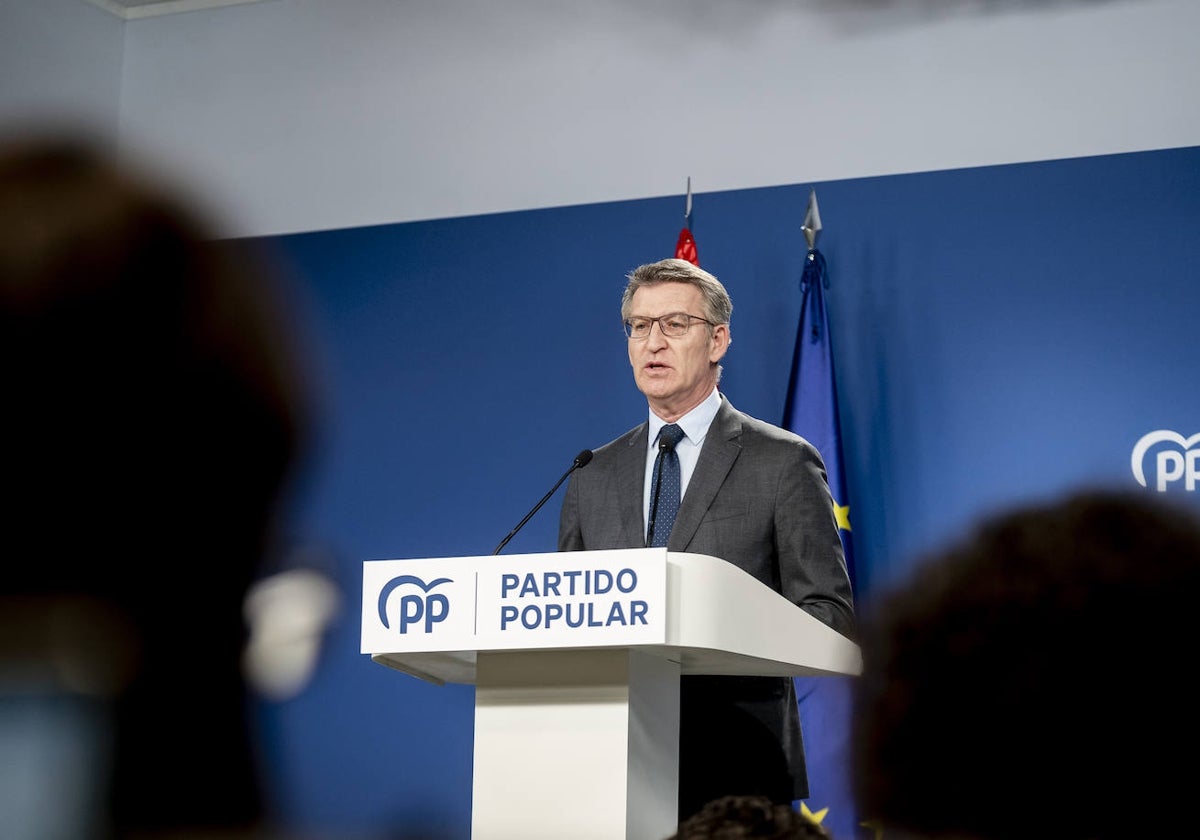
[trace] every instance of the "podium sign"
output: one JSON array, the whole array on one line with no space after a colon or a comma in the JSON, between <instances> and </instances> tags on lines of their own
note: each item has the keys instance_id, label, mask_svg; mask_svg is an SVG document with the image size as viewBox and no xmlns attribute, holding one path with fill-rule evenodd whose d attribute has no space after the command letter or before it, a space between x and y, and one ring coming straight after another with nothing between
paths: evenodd
<instances>
[{"instance_id":1,"label":"podium sign","mask_svg":"<svg viewBox=\"0 0 1200 840\"><path fill-rule=\"evenodd\" d=\"M666 549L631 549L623 550L408 560L381 560L364 562L361 652L365 654L391 654L399 652L508 650L664 644L666 637Z\"/></svg>"}]
</instances>

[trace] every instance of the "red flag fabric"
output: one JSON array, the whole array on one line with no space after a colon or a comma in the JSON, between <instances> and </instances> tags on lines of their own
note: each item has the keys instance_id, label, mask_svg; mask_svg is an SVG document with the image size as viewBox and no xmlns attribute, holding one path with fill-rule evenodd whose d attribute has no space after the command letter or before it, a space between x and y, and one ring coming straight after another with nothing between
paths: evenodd
<instances>
[{"instance_id":1,"label":"red flag fabric","mask_svg":"<svg viewBox=\"0 0 1200 840\"><path fill-rule=\"evenodd\" d=\"M697 246L695 241L689 228L684 227L680 232L677 242L675 254L675 258L686 260L699 267Z\"/></svg>"}]
</instances>

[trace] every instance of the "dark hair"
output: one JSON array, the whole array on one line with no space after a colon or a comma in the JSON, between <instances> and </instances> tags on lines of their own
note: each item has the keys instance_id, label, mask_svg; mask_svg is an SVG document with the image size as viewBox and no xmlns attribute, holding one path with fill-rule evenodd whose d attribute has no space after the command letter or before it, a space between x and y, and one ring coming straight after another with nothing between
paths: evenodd
<instances>
[{"instance_id":1,"label":"dark hair","mask_svg":"<svg viewBox=\"0 0 1200 840\"><path fill-rule=\"evenodd\" d=\"M20 505L31 510L70 511L94 528L88 542L109 534L127 541L162 517L190 524L199 540L214 523L202 510L175 503L193 499L261 527L305 440L311 409L288 319L264 257L245 244L214 239L210 226L167 189L118 165L102 152L80 141L26 141L0 154L0 337L9 403L4 422L7 473L25 483ZM93 517L88 514L118 480L149 508ZM220 498L204 497L197 488L161 490L185 483L223 486Z\"/></svg>"},{"instance_id":2,"label":"dark hair","mask_svg":"<svg viewBox=\"0 0 1200 840\"><path fill-rule=\"evenodd\" d=\"M108 635L89 621L66 654L96 672L99 661L111 665L97 689L112 702L114 731L113 791L106 810L119 829L244 825L259 819L262 809L240 660L245 634L243 598L272 543L281 495L305 443L311 407L289 321L265 258L246 245L215 238L212 227L169 190L82 140L26 138L0 150L0 353L6 399L0 422L6 492L4 572L0 573L0 596L51 623L64 604L86 605L80 615L107 616ZM65 658L46 655L36 628L29 626L20 641L48 662Z\"/></svg>"},{"instance_id":3,"label":"dark hair","mask_svg":"<svg viewBox=\"0 0 1200 840\"><path fill-rule=\"evenodd\" d=\"M754 795L730 795L708 802L699 812L681 822L677 831L669 840L735 840L757 838L764 840L827 840L832 836L823 826L788 805L774 802L769 797Z\"/></svg>"},{"instance_id":4,"label":"dark hair","mask_svg":"<svg viewBox=\"0 0 1200 840\"><path fill-rule=\"evenodd\" d=\"M1160 821L1177 828L1181 806L1192 797L1192 774L1183 771L1200 749L1200 736L1186 655L1196 636L1194 618L1200 587L1200 525L1192 511L1152 497L1104 491L1083 491L1050 504L1025 506L984 520L966 539L927 559L908 582L863 610L863 673L856 683L854 753L856 794L861 813L886 825L932 836L1092 838L1171 835L1156 829Z\"/></svg>"}]
</instances>

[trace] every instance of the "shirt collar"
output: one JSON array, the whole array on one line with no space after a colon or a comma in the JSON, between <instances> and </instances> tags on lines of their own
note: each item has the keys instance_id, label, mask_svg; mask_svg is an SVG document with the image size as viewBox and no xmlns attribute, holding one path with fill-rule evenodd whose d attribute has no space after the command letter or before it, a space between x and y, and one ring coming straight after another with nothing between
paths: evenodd
<instances>
[{"instance_id":1,"label":"shirt collar","mask_svg":"<svg viewBox=\"0 0 1200 840\"><path fill-rule=\"evenodd\" d=\"M697 446L702 442L708 430L720 407L721 401L719 389L715 387L707 398L676 422L683 430L688 441ZM649 442L652 447L662 427L668 424L663 419L659 417L651 410L649 414Z\"/></svg>"}]
</instances>

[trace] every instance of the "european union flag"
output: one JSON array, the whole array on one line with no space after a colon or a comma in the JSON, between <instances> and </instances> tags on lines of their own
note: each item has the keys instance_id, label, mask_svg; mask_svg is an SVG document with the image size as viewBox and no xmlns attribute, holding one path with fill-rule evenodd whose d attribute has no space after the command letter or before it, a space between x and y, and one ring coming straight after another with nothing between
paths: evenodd
<instances>
[{"instance_id":1,"label":"european union flag","mask_svg":"<svg viewBox=\"0 0 1200 840\"><path fill-rule=\"evenodd\" d=\"M825 259L818 249L813 248L808 251L801 280L802 304L783 423L784 427L802 436L816 447L824 460L851 581L854 582L854 567L849 515L849 504L843 464L836 389L829 326L824 292L829 287Z\"/></svg>"},{"instance_id":2,"label":"european union flag","mask_svg":"<svg viewBox=\"0 0 1200 840\"><path fill-rule=\"evenodd\" d=\"M821 228L815 193L811 192L803 228L809 245L801 278L802 304L782 425L805 438L819 450L825 464L850 577L855 582L848 498L843 463L831 338L825 296L829 283L825 260L815 245L817 233ZM795 679L809 778L809 798L802 803L838 838L855 838L863 834L850 790L850 677L800 677Z\"/></svg>"}]
</instances>

